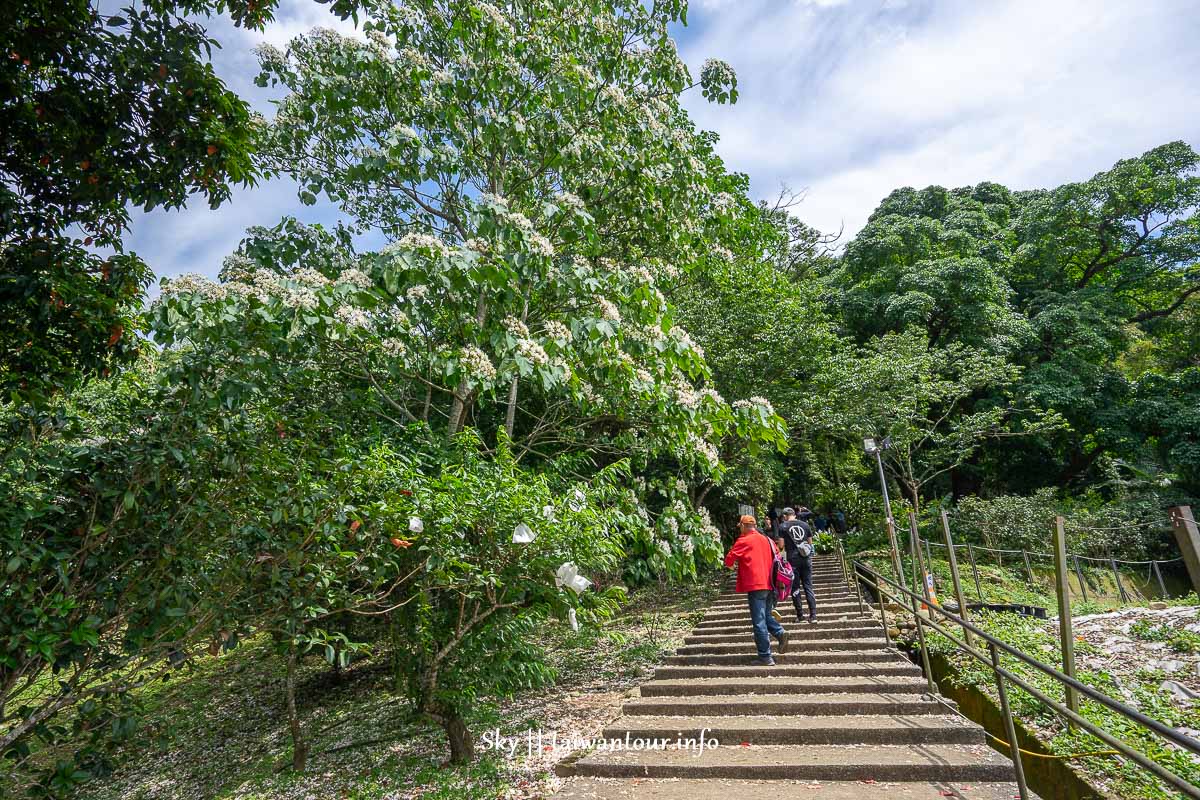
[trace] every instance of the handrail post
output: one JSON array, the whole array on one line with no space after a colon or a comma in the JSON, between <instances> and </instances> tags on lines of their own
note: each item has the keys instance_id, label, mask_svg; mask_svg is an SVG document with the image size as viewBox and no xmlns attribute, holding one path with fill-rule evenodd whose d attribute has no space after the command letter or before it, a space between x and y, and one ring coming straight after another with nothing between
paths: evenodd
<instances>
[{"instance_id":1,"label":"handrail post","mask_svg":"<svg viewBox=\"0 0 1200 800\"><path fill-rule=\"evenodd\" d=\"M1067 675L1075 679L1074 638L1070 601L1064 520L1063 516L1056 516L1054 527L1054 550L1056 577L1056 591L1059 609L1059 626L1063 671ZM1065 702L1068 708L1077 713L1080 709L1078 696L1074 688L1068 685L1064 686Z\"/></svg>"},{"instance_id":2,"label":"handrail post","mask_svg":"<svg viewBox=\"0 0 1200 800\"><path fill-rule=\"evenodd\" d=\"M928 583L929 569L922 553L922 546L915 512L911 511L908 514L909 520L910 538L911 542L915 543L911 554L916 564L920 574L920 587L914 587L914 591L926 598L927 604L929 599Z\"/></svg>"},{"instance_id":3,"label":"handrail post","mask_svg":"<svg viewBox=\"0 0 1200 800\"><path fill-rule=\"evenodd\" d=\"M968 558L972 568L974 580L977 591L977 597L980 603L986 602L981 587L980 579L973 548L972 543L967 543L967 548Z\"/></svg>"},{"instance_id":4,"label":"handrail post","mask_svg":"<svg viewBox=\"0 0 1200 800\"><path fill-rule=\"evenodd\" d=\"M916 627L929 694L934 695L936 691L934 686L927 645L922 624L922 620L915 592L910 597L910 603ZM909 538L912 575L914 582L918 582L919 549L916 540L916 522L915 515L910 511L910 524L911 534ZM923 591L926 606L930 605L930 599L925 581L919 581Z\"/></svg>"},{"instance_id":5,"label":"handrail post","mask_svg":"<svg viewBox=\"0 0 1200 800\"><path fill-rule=\"evenodd\" d=\"M943 508L940 515L948 555L948 559L955 597L959 607L958 614L963 619L969 621L968 611L961 584L956 555L947 513ZM973 635L970 630L964 628L963 632L968 645L974 645Z\"/></svg>"},{"instance_id":6,"label":"handrail post","mask_svg":"<svg viewBox=\"0 0 1200 800\"><path fill-rule=\"evenodd\" d=\"M1080 586L1084 601L1088 602L1088 596L1085 577L1080 566L1079 558L1076 554L1073 558L1075 570Z\"/></svg>"},{"instance_id":7,"label":"handrail post","mask_svg":"<svg viewBox=\"0 0 1200 800\"><path fill-rule=\"evenodd\" d=\"M838 553L844 578L847 584L852 585L855 593L858 609L860 615L864 613L864 609L859 584L857 579L851 581L850 570L841 540L837 540Z\"/></svg>"},{"instance_id":8,"label":"handrail post","mask_svg":"<svg viewBox=\"0 0 1200 800\"><path fill-rule=\"evenodd\" d=\"M892 564L897 583L903 585L905 581L900 557L896 532L894 522L889 515L886 521L886 528L888 536Z\"/></svg>"},{"instance_id":9,"label":"handrail post","mask_svg":"<svg viewBox=\"0 0 1200 800\"><path fill-rule=\"evenodd\" d=\"M881 622L883 628L886 646L890 649L892 646L891 638L888 630L888 623L886 615L884 594L880 586L878 578L876 577L872 580L879 603Z\"/></svg>"},{"instance_id":10,"label":"handrail post","mask_svg":"<svg viewBox=\"0 0 1200 800\"><path fill-rule=\"evenodd\" d=\"M1164 581L1160 569L1159 562L1156 560L1152 562L1152 567L1160 589L1160 597L1165 600L1168 596Z\"/></svg>"},{"instance_id":11,"label":"handrail post","mask_svg":"<svg viewBox=\"0 0 1200 800\"><path fill-rule=\"evenodd\" d=\"M924 544L925 558L925 567L926 575L932 577L933 573L931 549L929 539L927 538L922 539Z\"/></svg>"},{"instance_id":12,"label":"handrail post","mask_svg":"<svg viewBox=\"0 0 1200 800\"><path fill-rule=\"evenodd\" d=\"M1113 572L1114 578L1122 603L1128 603L1129 599L1121 581L1117 564L1115 559L1109 558L1110 565Z\"/></svg>"},{"instance_id":13,"label":"handrail post","mask_svg":"<svg viewBox=\"0 0 1200 800\"><path fill-rule=\"evenodd\" d=\"M1034 576L1029 558L1028 552L1023 548L1021 549L1022 554L1026 571L1027 578L1031 586L1034 582Z\"/></svg>"},{"instance_id":14,"label":"handrail post","mask_svg":"<svg viewBox=\"0 0 1200 800\"><path fill-rule=\"evenodd\" d=\"M1015 726L1009 705L1005 684L1001 671L999 654L995 642L988 642L997 689L1000 707L1004 720L1021 800L1028 800L1028 790L1026 784L1019 744L1017 739Z\"/></svg>"}]
</instances>

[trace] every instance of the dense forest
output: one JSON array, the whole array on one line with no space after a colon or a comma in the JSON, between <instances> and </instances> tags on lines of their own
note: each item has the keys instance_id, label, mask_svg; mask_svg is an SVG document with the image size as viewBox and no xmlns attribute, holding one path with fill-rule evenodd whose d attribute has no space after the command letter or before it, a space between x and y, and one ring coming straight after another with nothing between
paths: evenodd
<instances>
[{"instance_id":1,"label":"dense forest","mask_svg":"<svg viewBox=\"0 0 1200 800\"><path fill-rule=\"evenodd\" d=\"M230 12L239 25L271 25L271 3L149 3L123 16L106 16L79 2L33 2L4 24L12 50L3 63L2 253L0 537L0 753L56 793L106 770L112 745L138 721L134 686L266 635L287 665L293 768L304 770L308 744L294 711L294 673L306 653L339 666L364 657L386 661L398 695L445 730L454 760L469 760L474 744L462 710L476 698L552 681L537 634L547 618L585 626L611 614L631 584L692 579L718 561L736 504L793 500L846 511L864 548L882 534L881 496L861 439L888 437L885 463L898 502L919 511L955 507L976 534L1035 541L1056 511L1080 521L1072 546L1133 555L1164 550L1163 508L1200 496L1200 158L1186 142L1167 143L1078 183L1020 192L995 184L895 189L846 241L807 226L796 194L757 202L746 177L725 168L715 135L696 129L678 99L692 90L717 103L737 102L737 76L718 60L692 76L667 32L687 15L685 3L466 2L332 3L334 12L361 19L362 39L316 29L281 49L261 47L259 84L280 92L273 118L260 120L206 64L207 32L189 14ZM329 228L292 218L250 230L214 280L193 275L165 278L157 302L145 300L154 266L123 250L130 207L227 201L231 187L290 176L304 201L336 204L346 222ZM1130 533L1089 539L1093 520ZM376 251L353 245L365 231L389 243ZM67 755L49 766L36 755L50 746ZM116 84L96 64L120 67Z\"/></svg>"}]
</instances>

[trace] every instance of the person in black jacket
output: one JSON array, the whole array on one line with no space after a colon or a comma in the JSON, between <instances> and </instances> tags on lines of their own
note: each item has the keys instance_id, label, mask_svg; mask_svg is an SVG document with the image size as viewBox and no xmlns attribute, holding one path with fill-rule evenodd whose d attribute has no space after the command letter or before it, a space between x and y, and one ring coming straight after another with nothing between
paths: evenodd
<instances>
[{"instance_id":1,"label":"person in black jacket","mask_svg":"<svg viewBox=\"0 0 1200 800\"><path fill-rule=\"evenodd\" d=\"M816 603L812 580L813 531L810 522L812 513L803 508L799 519L791 507L783 509L783 521L779 524L777 534L781 544L786 550L788 560L795 574L795 579L791 595L798 621L804 621L804 616L799 596L803 591L808 610L808 622L812 623L816 621Z\"/></svg>"}]
</instances>

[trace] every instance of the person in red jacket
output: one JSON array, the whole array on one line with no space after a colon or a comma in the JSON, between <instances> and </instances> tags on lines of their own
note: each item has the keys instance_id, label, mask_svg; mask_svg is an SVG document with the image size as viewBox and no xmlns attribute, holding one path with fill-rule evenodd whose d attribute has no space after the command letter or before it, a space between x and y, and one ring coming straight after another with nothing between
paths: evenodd
<instances>
[{"instance_id":1,"label":"person in red jacket","mask_svg":"<svg viewBox=\"0 0 1200 800\"><path fill-rule=\"evenodd\" d=\"M750 613L758 657L754 664L762 666L774 666L770 636L775 636L779 643L779 654L785 654L788 642L788 632L773 618L768 614L775 546L767 537L759 533L755 516L743 515L740 519L740 536L726 555L724 563L727 568L737 564L736 592L747 594Z\"/></svg>"}]
</instances>

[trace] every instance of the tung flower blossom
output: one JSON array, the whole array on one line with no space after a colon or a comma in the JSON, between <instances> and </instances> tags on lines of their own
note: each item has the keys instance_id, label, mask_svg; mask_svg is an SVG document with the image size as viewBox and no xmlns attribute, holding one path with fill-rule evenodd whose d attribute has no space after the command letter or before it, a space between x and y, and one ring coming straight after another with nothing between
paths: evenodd
<instances>
[{"instance_id":1,"label":"tung flower blossom","mask_svg":"<svg viewBox=\"0 0 1200 800\"><path fill-rule=\"evenodd\" d=\"M536 366L544 366L549 363L549 356L540 344L530 339L520 339L517 344L517 353Z\"/></svg>"},{"instance_id":2,"label":"tung flower blossom","mask_svg":"<svg viewBox=\"0 0 1200 800\"><path fill-rule=\"evenodd\" d=\"M497 373L496 368L486 353L474 346L469 345L463 348L460 357L460 362L467 373L486 382L494 380Z\"/></svg>"},{"instance_id":3,"label":"tung flower blossom","mask_svg":"<svg viewBox=\"0 0 1200 800\"><path fill-rule=\"evenodd\" d=\"M545 322L544 331L548 338L558 341L570 342L572 339L572 334L570 328L562 322L555 320Z\"/></svg>"},{"instance_id":4,"label":"tung flower blossom","mask_svg":"<svg viewBox=\"0 0 1200 800\"><path fill-rule=\"evenodd\" d=\"M442 240L435 236L418 232L412 232L407 234L398 242L399 248L430 250L435 254L444 256L448 251L447 245Z\"/></svg>"},{"instance_id":5,"label":"tung flower blossom","mask_svg":"<svg viewBox=\"0 0 1200 800\"><path fill-rule=\"evenodd\" d=\"M373 287L373 280L359 269L353 268L348 268L343 270L338 276L337 283L342 284L347 284L361 290L367 290Z\"/></svg>"},{"instance_id":6,"label":"tung flower blossom","mask_svg":"<svg viewBox=\"0 0 1200 800\"><path fill-rule=\"evenodd\" d=\"M621 319L619 310L616 305L606 298L602 296L596 296L596 302L601 310L601 317L606 320L614 321L618 321Z\"/></svg>"}]
</instances>

